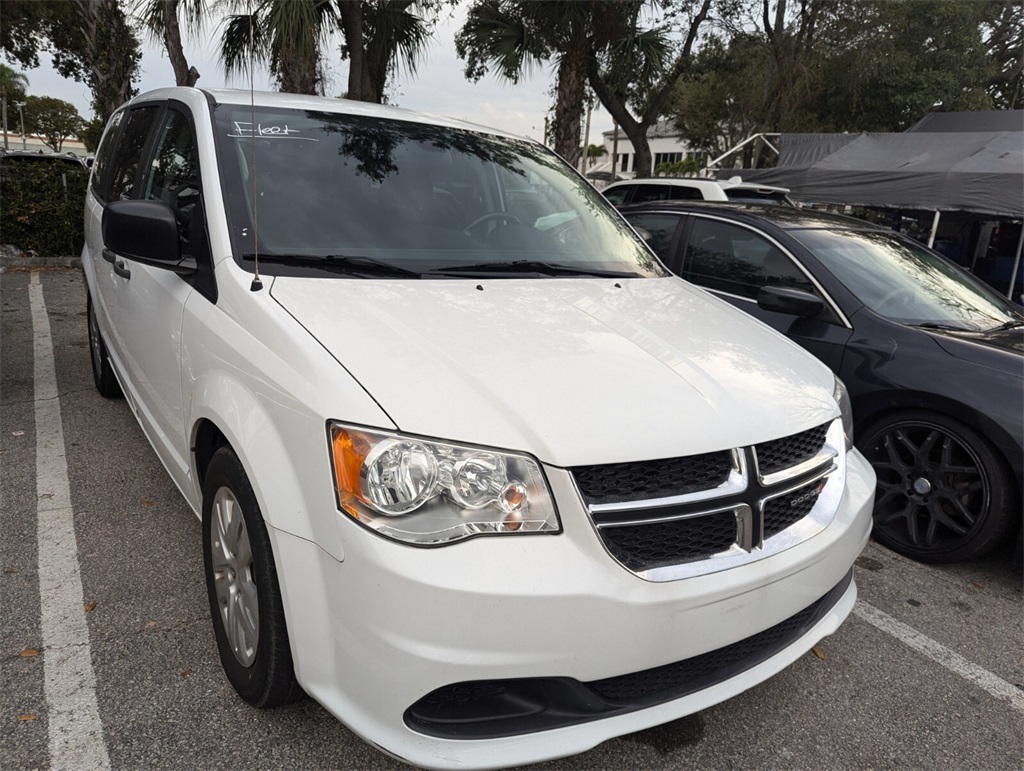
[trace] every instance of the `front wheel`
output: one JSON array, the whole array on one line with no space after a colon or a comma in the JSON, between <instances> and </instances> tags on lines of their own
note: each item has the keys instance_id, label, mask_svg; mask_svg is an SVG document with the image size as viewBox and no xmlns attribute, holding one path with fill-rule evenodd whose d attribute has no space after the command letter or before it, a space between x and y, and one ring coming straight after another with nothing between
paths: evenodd
<instances>
[{"instance_id":1,"label":"front wheel","mask_svg":"<svg viewBox=\"0 0 1024 771\"><path fill-rule=\"evenodd\" d=\"M921 411L907 411L886 417L868 428L860 445L865 455L876 471L877 479L873 534L882 544L910 558L924 562L956 562L984 556L1001 543L1014 523L1014 483L1004 462L987 440L973 429L943 415Z\"/></svg>"},{"instance_id":2,"label":"front wheel","mask_svg":"<svg viewBox=\"0 0 1024 771\"><path fill-rule=\"evenodd\" d=\"M101 335L91 296L87 296L87 318L90 354L95 387L100 394L107 398L115 398L122 395L122 391L111 366L107 350Z\"/></svg>"},{"instance_id":3,"label":"front wheel","mask_svg":"<svg viewBox=\"0 0 1024 771\"><path fill-rule=\"evenodd\" d=\"M268 534L250 483L238 458L229 447L222 447L211 457L203 487L203 515L202 519L205 571L213 626L223 668L231 684L244 700L258 708L272 708L288 702L301 692L296 683L275 565Z\"/></svg>"}]
</instances>

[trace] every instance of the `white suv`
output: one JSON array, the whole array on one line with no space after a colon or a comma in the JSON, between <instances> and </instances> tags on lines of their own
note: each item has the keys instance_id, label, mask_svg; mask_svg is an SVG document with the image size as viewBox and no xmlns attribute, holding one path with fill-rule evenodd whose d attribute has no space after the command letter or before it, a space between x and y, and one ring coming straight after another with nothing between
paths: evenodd
<instances>
[{"instance_id":1,"label":"white suv","mask_svg":"<svg viewBox=\"0 0 1024 771\"><path fill-rule=\"evenodd\" d=\"M509 766L580 752L603 741L704 709L771 677L839 627L855 602L852 566L869 535L874 474L850 443L848 401L829 369L772 330L668 273L607 202L580 176L541 145L477 126L336 99L235 92L174 88L140 95L112 116L96 157L86 207L85 272L95 385L108 397L122 392L166 468L201 521L213 631L227 677L243 699L260 708L282 704L304 690L369 742L413 764L436 768Z\"/></svg>"},{"instance_id":2,"label":"white suv","mask_svg":"<svg viewBox=\"0 0 1024 771\"><path fill-rule=\"evenodd\" d=\"M603 195L616 206L660 200L698 200L741 203L778 203L796 206L789 197L789 189L743 182L740 177L736 176L726 180L663 177L635 179L613 183L602 190Z\"/></svg>"}]
</instances>

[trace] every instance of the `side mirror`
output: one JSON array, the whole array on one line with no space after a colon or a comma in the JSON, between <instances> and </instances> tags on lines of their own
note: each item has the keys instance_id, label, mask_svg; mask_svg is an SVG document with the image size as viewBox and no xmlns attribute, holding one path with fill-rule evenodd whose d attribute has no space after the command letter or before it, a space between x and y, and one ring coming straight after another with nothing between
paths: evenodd
<instances>
[{"instance_id":1,"label":"side mirror","mask_svg":"<svg viewBox=\"0 0 1024 771\"><path fill-rule=\"evenodd\" d=\"M763 310L808 318L816 316L824 309L824 303L822 299L805 291L784 287L765 286L760 289L757 300L758 306Z\"/></svg>"},{"instance_id":2,"label":"side mirror","mask_svg":"<svg viewBox=\"0 0 1024 771\"><path fill-rule=\"evenodd\" d=\"M105 248L119 257L182 274L194 273L197 267L194 258L181 258L178 226L174 213L164 202L153 200L122 200L109 202L104 209L102 217L102 234Z\"/></svg>"}]
</instances>

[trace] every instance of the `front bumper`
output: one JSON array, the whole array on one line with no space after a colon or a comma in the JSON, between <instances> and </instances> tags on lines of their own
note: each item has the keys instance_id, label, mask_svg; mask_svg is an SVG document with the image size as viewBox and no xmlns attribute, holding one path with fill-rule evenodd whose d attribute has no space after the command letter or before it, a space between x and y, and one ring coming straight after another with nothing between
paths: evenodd
<instances>
[{"instance_id":1,"label":"front bumper","mask_svg":"<svg viewBox=\"0 0 1024 771\"><path fill-rule=\"evenodd\" d=\"M529 763L582 752L605 740L695 713L746 690L781 670L838 627L853 607L857 589L851 581L797 637L765 659L685 695L545 730L486 738L451 739L411 729L405 718L410 707L432 691L459 683L544 678L592 683L667 665L730 646L790 619L841 584L868 538L875 476L858 452L848 454L846 488L833 522L823 532L763 560L717 573L661 583L646 581L610 560L586 514L578 500L568 473L548 470L565 529L560 535L481 538L439 549L419 549L388 542L349 522L342 564L308 541L272 530L297 677L305 690L367 741L408 762L431 768L493 768Z\"/></svg>"}]
</instances>

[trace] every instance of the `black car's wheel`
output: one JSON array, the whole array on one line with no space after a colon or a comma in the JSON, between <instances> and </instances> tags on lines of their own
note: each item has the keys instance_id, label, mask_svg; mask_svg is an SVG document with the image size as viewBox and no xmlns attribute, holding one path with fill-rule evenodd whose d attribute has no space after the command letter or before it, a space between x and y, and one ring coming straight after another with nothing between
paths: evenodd
<instances>
[{"instance_id":1,"label":"black car's wheel","mask_svg":"<svg viewBox=\"0 0 1024 771\"><path fill-rule=\"evenodd\" d=\"M272 708L288 702L301 693L296 683L275 565L268 534L250 483L238 458L230 448L222 447L212 456L204 483L202 520L205 572L214 630L223 668L231 684L244 700L258 708Z\"/></svg>"},{"instance_id":2,"label":"black car's wheel","mask_svg":"<svg viewBox=\"0 0 1024 771\"><path fill-rule=\"evenodd\" d=\"M1014 494L1012 478L1001 458L986 439L974 430L948 417L924 411L908 411L889 416L867 428L859 445L877 473L877 486L874 512L874 535L881 543L906 556L923 562L955 562L979 557L990 551L1001 542L1014 522Z\"/></svg>"},{"instance_id":3,"label":"black car's wheel","mask_svg":"<svg viewBox=\"0 0 1024 771\"><path fill-rule=\"evenodd\" d=\"M122 391L110 364L106 347L99 329L91 296L87 296L87 318L90 354L95 386L98 392L106 398L115 398L122 395Z\"/></svg>"}]
</instances>

